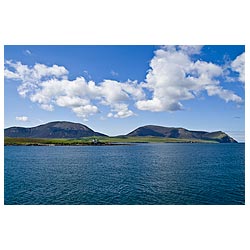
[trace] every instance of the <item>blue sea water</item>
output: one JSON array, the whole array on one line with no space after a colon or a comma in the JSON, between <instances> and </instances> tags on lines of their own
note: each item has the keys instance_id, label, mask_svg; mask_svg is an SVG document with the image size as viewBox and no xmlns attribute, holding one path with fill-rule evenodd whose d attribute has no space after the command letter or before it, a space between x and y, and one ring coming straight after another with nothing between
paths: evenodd
<instances>
[{"instance_id":1,"label":"blue sea water","mask_svg":"<svg viewBox=\"0 0 250 250\"><path fill-rule=\"evenodd\" d=\"M209 204L245 204L245 144L188 144L167 143L163 144L136 144L129 146L60 146L56 147L42 146L5 146L4 185L4 204L93 204L97 205L106 204L169 204L173 205L196 204L202 205Z\"/></svg>"}]
</instances>

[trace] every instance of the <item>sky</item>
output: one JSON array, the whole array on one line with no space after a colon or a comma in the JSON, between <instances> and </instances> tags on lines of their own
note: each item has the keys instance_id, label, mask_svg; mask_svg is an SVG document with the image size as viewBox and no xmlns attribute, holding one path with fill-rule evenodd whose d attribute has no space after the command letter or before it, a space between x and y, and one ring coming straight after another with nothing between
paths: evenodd
<instances>
[{"instance_id":1,"label":"sky","mask_svg":"<svg viewBox=\"0 0 250 250\"><path fill-rule=\"evenodd\" d=\"M5 76L4 89L5 128L13 126L31 127L53 121L68 121L82 123L94 130L112 136L126 134L138 127L149 124L176 127L183 127L190 130L217 131L224 131L239 141L244 141L245 107L245 47L237 45L186 46L147 45L93 46L54 46L13 46L9 45L4 47Z\"/></svg>"}]
</instances>

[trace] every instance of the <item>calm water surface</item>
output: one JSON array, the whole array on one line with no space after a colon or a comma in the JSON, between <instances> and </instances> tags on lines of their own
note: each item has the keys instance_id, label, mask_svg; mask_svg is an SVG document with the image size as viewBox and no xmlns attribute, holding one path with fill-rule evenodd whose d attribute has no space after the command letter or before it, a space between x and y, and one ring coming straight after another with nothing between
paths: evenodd
<instances>
[{"instance_id":1,"label":"calm water surface","mask_svg":"<svg viewBox=\"0 0 250 250\"><path fill-rule=\"evenodd\" d=\"M129 146L65 146L51 147L43 146L39 147L33 146L5 146L4 186L5 204L132 204L245 204L245 165L244 150L245 144L183 144L167 143L165 144L141 144Z\"/></svg>"}]
</instances>

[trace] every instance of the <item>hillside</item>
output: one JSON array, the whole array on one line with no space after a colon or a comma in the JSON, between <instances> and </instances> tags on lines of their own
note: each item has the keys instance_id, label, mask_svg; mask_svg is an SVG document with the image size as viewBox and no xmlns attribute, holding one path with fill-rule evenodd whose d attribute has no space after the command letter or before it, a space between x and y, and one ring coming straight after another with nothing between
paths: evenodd
<instances>
[{"instance_id":1,"label":"hillside","mask_svg":"<svg viewBox=\"0 0 250 250\"><path fill-rule=\"evenodd\" d=\"M152 125L148 125L146 126L140 127L136 129L128 134L126 135L129 137L158 137L171 138L180 139L201 140L205 140L214 141L222 143L237 143L237 141L232 138L225 133L221 131L212 132L200 131L191 131L183 128L165 127Z\"/></svg>"},{"instance_id":2,"label":"hillside","mask_svg":"<svg viewBox=\"0 0 250 250\"><path fill-rule=\"evenodd\" d=\"M237 143L237 141L232 138L225 133L221 131L212 132L200 131L192 131L182 128L166 127L151 125L140 127L129 133L130 134L114 137L108 137L107 135L94 131L88 127L82 124L63 121L56 121L34 127L29 128L19 127L14 127L8 128L4 130L4 134L5 138L25 138L68 139L73 139L88 138L88 140L92 137L99 137L102 141L109 142L117 142L115 143L124 142L206 142L229 143Z\"/></svg>"},{"instance_id":3,"label":"hillside","mask_svg":"<svg viewBox=\"0 0 250 250\"><path fill-rule=\"evenodd\" d=\"M19 127L14 127L8 128L4 130L4 135L5 137L26 138L77 138L93 136L106 136L106 135L96 132L86 126L79 123L75 123L63 121L55 121L57 122L52 122L34 127L29 128Z\"/></svg>"}]
</instances>

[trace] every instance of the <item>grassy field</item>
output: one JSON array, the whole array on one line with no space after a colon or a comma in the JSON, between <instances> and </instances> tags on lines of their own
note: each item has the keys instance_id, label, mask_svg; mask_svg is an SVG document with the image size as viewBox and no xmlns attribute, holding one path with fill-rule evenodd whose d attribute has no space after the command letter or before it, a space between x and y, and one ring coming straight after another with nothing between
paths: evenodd
<instances>
[{"instance_id":1,"label":"grassy field","mask_svg":"<svg viewBox=\"0 0 250 250\"><path fill-rule=\"evenodd\" d=\"M92 140L95 139L102 145L118 144L129 143L218 143L215 141L202 140L180 139L171 138L153 137L127 137L124 136L120 137L85 137L81 139L51 139L29 138L13 138L5 137L4 140L4 145L23 145L27 146L34 145L40 146L47 145L77 145L81 146L88 145L93 145Z\"/></svg>"}]
</instances>

